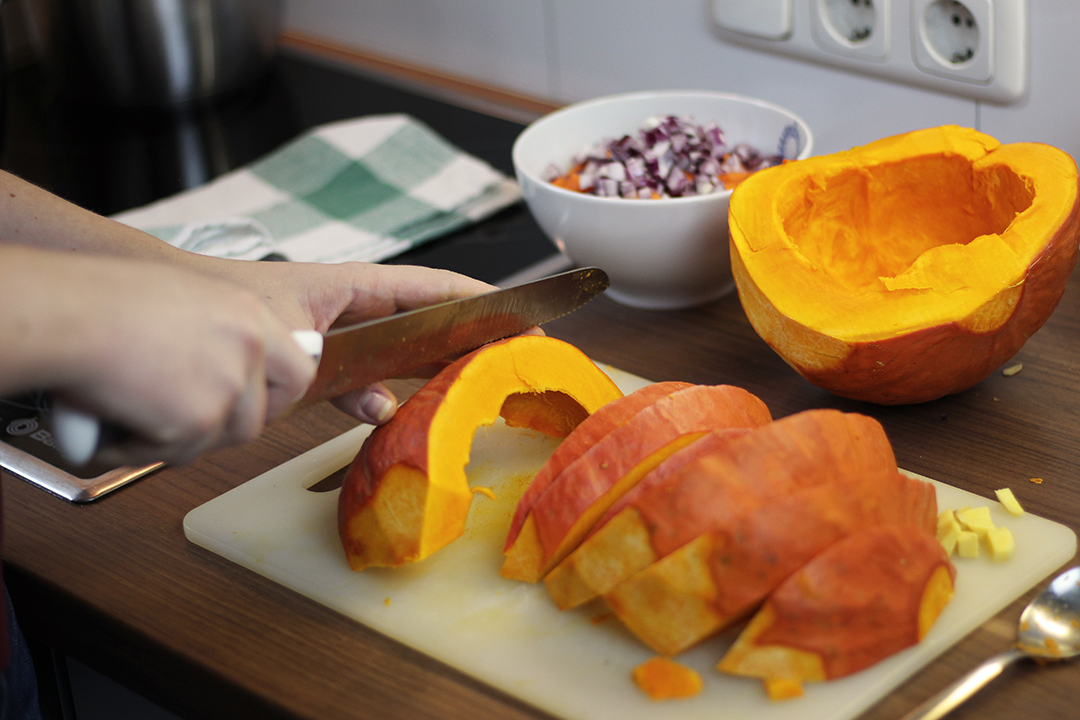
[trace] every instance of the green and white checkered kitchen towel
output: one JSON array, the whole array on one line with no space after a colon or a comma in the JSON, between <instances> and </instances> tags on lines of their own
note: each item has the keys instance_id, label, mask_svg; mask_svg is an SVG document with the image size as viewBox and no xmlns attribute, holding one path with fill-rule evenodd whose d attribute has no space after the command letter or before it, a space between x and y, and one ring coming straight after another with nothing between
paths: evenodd
<instances>
[{"instance_id":1,"label":"green and white checkered kitchen towel","mask_svg":"<svg viewBox=\"0 0 1080 720\"><path fill-rule=\"evenodd\" d=\"M257 260L274 252L296 262L380 261L490 215L520 199L518 184L482 161L461 151L415 118L398 114L358 118L320 126L254 163L220 177L202 186L113 217L177 246L208 255Z\"/></svg>"}]
</instances>

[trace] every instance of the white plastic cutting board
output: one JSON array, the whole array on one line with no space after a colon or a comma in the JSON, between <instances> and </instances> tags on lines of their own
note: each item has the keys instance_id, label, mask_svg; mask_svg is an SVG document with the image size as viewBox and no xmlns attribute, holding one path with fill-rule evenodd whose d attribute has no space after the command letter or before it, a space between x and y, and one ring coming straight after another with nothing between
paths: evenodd
<instances>
[{"instance_id":1,"label":"white plastic cutting board","mask_svg":"<svg viewBox=\"0 0 1080 720\"><path fill-rule=\"evenodd\" d=\"M759 681L722 675L712 669L731 639L730 634L703 644L677 658L700 672L706 685L698 697L658 703L651 701L632 684L631 670L653 654L606 612L601 600L570 612L558 612L543 586L507 580L499 575L502 548L512 511L528 480L555 447L555 441L532 432L508 428L500 422L477 433L468 470L471 486L491 487L497 499L476 495L465 535L423 562L396 569L349 570L336 533L337 491L317 493L306 489L351 462L371 427L359 427L280 466L191 511L185 519L185 533L191 541L309 597L399 641L548 712L568 720L676 719L839 720L855 717L943 651L1074 557L1077 536L1065 526L1027 514L1018 519L1008 515L996 502L935 482L941 509L989 504L996 522L1013 530L1017 548L1011 561L959 560L956 595L922 643L852 677L808 686L804 697L784 702L769 702ZM647 384L646 380L604 367L626 393Z\"/></svg>"}]
</instances>

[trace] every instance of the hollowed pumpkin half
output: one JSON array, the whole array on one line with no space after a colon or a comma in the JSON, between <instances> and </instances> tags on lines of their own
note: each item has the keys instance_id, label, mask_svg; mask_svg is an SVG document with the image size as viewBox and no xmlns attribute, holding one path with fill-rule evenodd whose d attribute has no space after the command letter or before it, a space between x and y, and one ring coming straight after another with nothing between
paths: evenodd
<instances>
[{"instance_id":1,"label":"hollowed pumpkin half","mask_svg":"<svg viewBox=\"0 0 1080 720\"><path fill-rule=\"evenodd\" d=\"M1054 311L1075 261L1080 230L1077 165L1066 152L1038 143L1001 144L987 134L947 125L894 136L852 150L786 164L753 175L733 192L729 210L732 268L740 299L754 329L783 359L809 381L842 396L884 404L918 403L973 387L1014 354Z\"/></svg>"},{"instance_id":2,"label":"hollowed pumpkin half","mask_svg":"<svg viewBox=\"0 0 1080 720\"><path fill-rule=\"evenodd\" d=\"M423 559L462 534L473 495L465 474L474 435L480 425L491 425L502 414L508 425L526 427L557 437L564 437L585 417L623 394L612 380L583 353L568 343L544 336L520 336L483 347L451 364L403 404L391 422L372 431L347 471L338 503L338 529L350 566L357 571L369 566L394 566Z\"/></svg>"}]
</instances>

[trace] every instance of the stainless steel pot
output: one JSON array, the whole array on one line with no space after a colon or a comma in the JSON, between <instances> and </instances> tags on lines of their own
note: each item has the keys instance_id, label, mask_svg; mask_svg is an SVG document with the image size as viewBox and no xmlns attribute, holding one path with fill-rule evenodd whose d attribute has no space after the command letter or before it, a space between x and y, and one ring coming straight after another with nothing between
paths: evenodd
<instances>
[{"instance_id":1,"label":"stainless steel pot","mask_svg":"<svg viewBox=\"0 0 1080 720\"><path fill-rule=\"evenodd\" d=\"M127 105L183 105L206 99L237 88L259 77L276 50L281 20L282 0L75 0L78 30L106 89L114 101Z\"/></svg>"}]
</instances>

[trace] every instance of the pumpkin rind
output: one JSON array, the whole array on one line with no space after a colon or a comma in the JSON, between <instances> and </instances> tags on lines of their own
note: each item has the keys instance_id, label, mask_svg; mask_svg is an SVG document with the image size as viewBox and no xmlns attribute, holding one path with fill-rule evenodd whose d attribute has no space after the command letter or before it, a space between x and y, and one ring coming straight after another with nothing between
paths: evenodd
<instances>
[{"instance_id":1,"label":"pumpkin rind","mask_svg":"<svg viewBox=\"0 0 1080 720\"><path fill-rule=\"evenodd\" d=\"M784 360L809 381L842 396L884 404L924 402L969 388L981 381L1018 350L1055 310L1075 261L1080 233L1080 210L1076 163L1066 153L1047 145L1028 143L1004 144L976 131L948 125L892 137L849 151L790 163L757 173L733 192L730 209L732 267L741 302L754 329Z\"/></svg>"}]
</instances>

